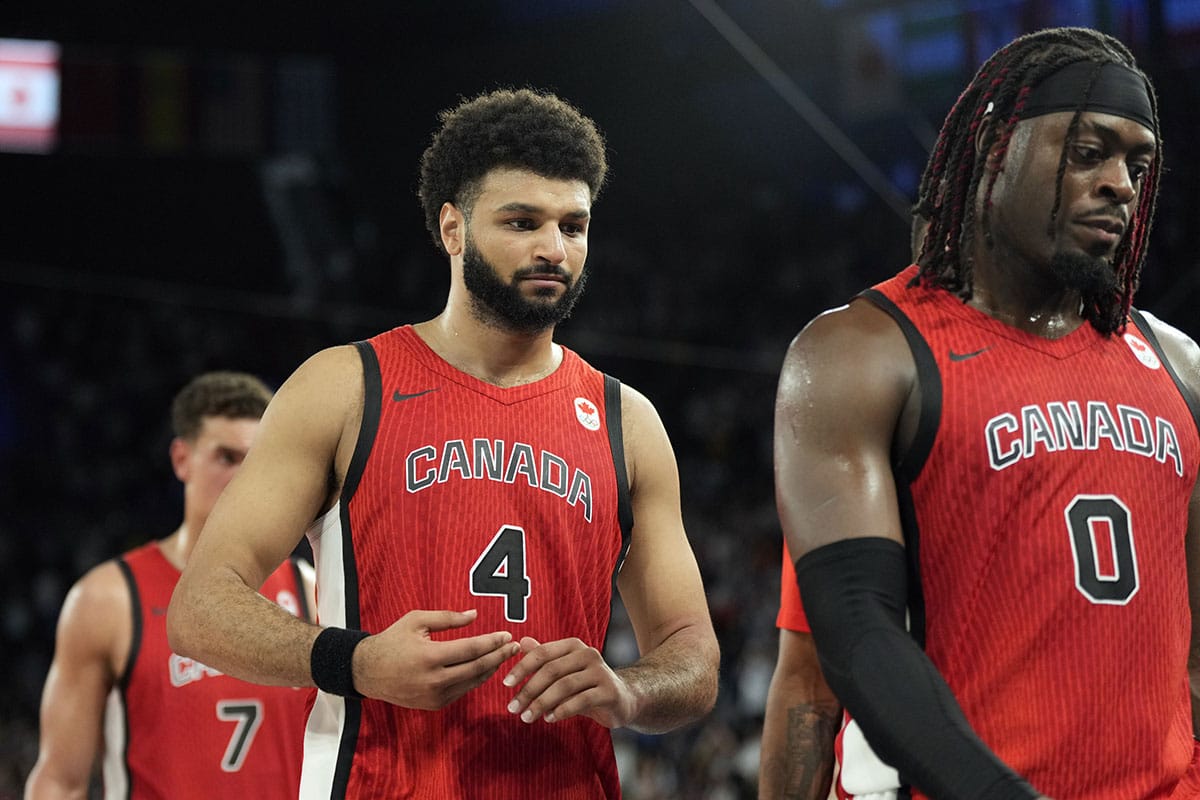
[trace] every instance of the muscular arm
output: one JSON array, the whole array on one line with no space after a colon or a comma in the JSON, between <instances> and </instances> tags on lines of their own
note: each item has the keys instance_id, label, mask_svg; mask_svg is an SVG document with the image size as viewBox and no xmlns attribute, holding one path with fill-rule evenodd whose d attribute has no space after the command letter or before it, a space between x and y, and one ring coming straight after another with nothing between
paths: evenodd
<instances>
[{"instance_id":1,"label":"muscular arm","mask_svg":"<svg viewBox=\"0 0 1200 800\"><path fill-rule=\"evenodd\" d=\"M1193 737L1200 741L1200 481L1193 492L1189 507L1186 554L1188 565L1189 601L1192 624L1191 642L1188 663L1191 693Z\"/></svg>"},{"instance_id":2,"label":"muscular arm","mask_svg":"<svg viewBox=\"0 0 1200 800\"><path fill-rule=\"evenodd\" d=\"M762 800L825 800L828 796L833 774L834 742L841 718L841 706L821 674L816 651L811 634L781 629L777 664L769 689L762 738L758 796Z\"/></svg>"},{"instance_id":3,"label":"muscular arm","mask_svg":"<svg viewBox=\"0 0 1200 800\"><path fill-rule=\"evenodd\" d=\"M1189 601L1191 613L1192 631L1188 665L1192 698L1193 735L1200 740L1200 481L1199 479L1189 502L1187 523L1186 554L1188 566ZM1142 312L1149 322L1170 364L1181 381L1191 394L1194 413L1200 412L1200 346L1178 330L1147 313Z\"/></svg>"},{"instance_id":4,"label":"muscular arm","mask_svg":"<svg viewBox=\"0 0 1200 800\"><path fill-rule=\"evenodd\" d=\"M777 502L783 530L791 553L796 556L799 583L826 679L861 727L873 749L916 786L935 797L1029 798L1038 796L994 756L970 728L943 678L904 629L906 581L901 530L891 462L892 441L915 387L915 366L899 328L882 312L865 301L817 317L791 344L781 374L776 407L775 448Z\"/></svg>"},{"instance_id":5,"label":"muscular arm","mask_svg":"<svg viewBox=\"0 0 1200 800\"><path fill-rule=\"evenodd\" d=\"M510 687L523 684L510 709L529 723L543 716L550 722L583 713L610 728L628 726L643 732L663 732L693 721L710 710L715 702L719 653L697 564L682 524L678 475L672 448L659 417L647 399L630 388L622 386L622 419L634 522L630 549L618 579L618 588L633 627L641 656L635 663L614 671L604 663L600 653L575 639L542 644L529 640L522 641L527 653L504 680Z\"/></svg>"},{"instance_id":6,"label":"muscular arm","mask_svg":"<svg viewBox=\"0 0 1200 800\"><path fill-rule=\"evenodd\" d=\"M355 362L358 356L348 347L321 352L303 365L282 387L267 409L256 441L241 468L215 505L173 595L168 614L168 634L172 650L242 679L270 685L312 686L308 655L320 628L294 616L256 592L273 569L287 557L325 504L337 452L351 412L361 397L361 369Z\"/></svg>"},{"instance_id":7,"label":"muscular arm","mask_svg":"<svg viewBox=\"0 0 1200 800\"><path fill-rule=\"evenodd\" d=\"M88 573L68 592L58 623L54 658L45 683L40 712L39 755L25 788L25 800L56 800L68 798L86 798L94 763L100 749L105 703L129 650L131 631L131 608L128 590L115 562L106 562Z\"/></svg>"},{"instance_id":8,"label":"muscular arm","mask_svg":"<svg viewBox=\"0 0 1200 800\"><path fill-rule=\"evenodd\" d=\"M622 387L624 439L627 450L634 524L629 552L617 583L635 633L641 655L638 661L617 671L638 698L638 711L626 724L644 732L662 732L694 720L711 709L716 699L719 652L698 567L682 523L678 472L672 447L655 409L646 398L628 387Z\"/></svg>"},{"instance_id":9,"label":"muscular arm","mask_svg":"<svg viewBox=\"0 0 1200 800\"><path fill-rule=\"evenodd\" d=\"M332 505L330 474L341 487L358 436L364 385L361 360L354 347L346 346L320 352L301 366L277 393L264 416L259 435L237 475L220 496L174 592L168 614L168 634L173 650L242 679L269 685L312 686L311 652L321 627L295 617L256 592L268 575L293 549L317 514ZM383 631L373 632L352 651L352 687L363 695L414 708L440 708L481 683L519 649L508 632L494 632L442 642L432 641L430 632L463 627L475 620L472 612L411 610Z\"/></svg>"}]
</instances>

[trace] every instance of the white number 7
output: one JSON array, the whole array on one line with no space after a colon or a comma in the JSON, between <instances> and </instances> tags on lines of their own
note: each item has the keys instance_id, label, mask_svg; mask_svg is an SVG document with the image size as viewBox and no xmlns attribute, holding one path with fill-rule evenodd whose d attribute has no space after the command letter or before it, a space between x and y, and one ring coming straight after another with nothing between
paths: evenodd
<instances>
[{"instance_id":1,"label":"white number 7","mask_svg":"<svg viewBox=\"0 0 1200 800\"><path fill-rule=\"evenodd\" d=\"M244 763L252 742L262 722L262 702L256 699L218 701L216 705L216 716L223 721L235 721L236 725L223 757L221 767L224 772L235 772L240 770Z\"/></svg>"}]
</instances>

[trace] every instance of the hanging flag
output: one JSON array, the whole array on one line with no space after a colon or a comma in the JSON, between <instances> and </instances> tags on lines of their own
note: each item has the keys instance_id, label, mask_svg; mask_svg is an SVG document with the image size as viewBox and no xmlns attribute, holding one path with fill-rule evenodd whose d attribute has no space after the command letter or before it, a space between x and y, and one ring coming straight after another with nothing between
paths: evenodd
<instances>
[{"instance_id":1,"label":"hanging flag","mask_svg":"<svg viewBox=\"0 0 1200 800\"><path fill-rule=\"evenodd\" d=\"M12 39L0 39L0 150L20 152L49 152L57 143L60 99L60 80L59 69L60 47L56 42Z\"/></svg>"}]
</instances>

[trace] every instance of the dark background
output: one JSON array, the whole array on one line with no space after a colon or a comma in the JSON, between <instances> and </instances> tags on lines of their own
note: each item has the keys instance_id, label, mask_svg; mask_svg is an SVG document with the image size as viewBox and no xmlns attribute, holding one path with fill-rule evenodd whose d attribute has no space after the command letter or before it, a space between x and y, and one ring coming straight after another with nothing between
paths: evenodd
<instances>
[{"instance_id":1,"label":"dark background","mask_svg":"<svg viewBox=\"0 0 1200 800\"><path fill-rule=\"evenodd\" d=\"M1138 304L1196 337L1200 334L1196 159L1200 2L1076 2L577 0L573 2L381 2L314 4L69 4L0 4L0 37L53 40L62 44L62 129L51 153L0 153L0 599L0 796L15 798L36 754L36 710L60 604L70 584L92 565L177 526L182 497L167 460L170 397L195 372L213 368L249 369L277 386L312 351L435 315L444 301L448 269L425 234L414 192L417 162L442 108L495 87L530 85L559 92L600 123L610 146L610 183L593 210L589 294L558 338L654 400L678 451L687 526L700 560L724 654L719 708L703 722L667 736L616 736L628 798L753 797L763 702L775 655L779 544L771 475L772 406L777 372L787 342L810 317L908 263L908 204L942 118L983 57L1020 32L1062 23L1100 27L1127 42L1158 85L1167 157L1157 222ZM619 612L609 646L615 660L633 657Z\"/></svg>"}]
</instances>

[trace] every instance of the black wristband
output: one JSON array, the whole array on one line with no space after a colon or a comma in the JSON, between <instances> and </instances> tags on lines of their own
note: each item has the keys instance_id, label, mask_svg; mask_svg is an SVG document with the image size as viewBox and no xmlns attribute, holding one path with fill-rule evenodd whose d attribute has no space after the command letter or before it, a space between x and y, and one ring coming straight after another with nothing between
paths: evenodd
<instances>
[{"instance_id":1,"label":"black wristband","mask_svg":"<svg viewBox=\"0 0 1200 800\"><path fill-rule=\"evenodd\" d=\"M352 658L354 650L358 644L371 634L364 631L333 627L326 627L314 640L310 655L310 669L313 682L321 690L327 693L346 697L362 699L363 695L356 691L353 683Z\"/></svg>"}]
</instances>

